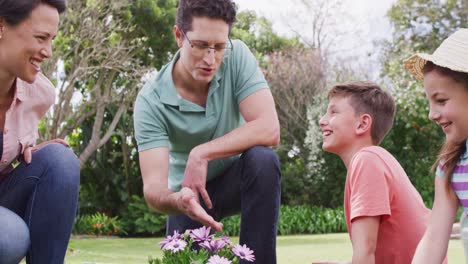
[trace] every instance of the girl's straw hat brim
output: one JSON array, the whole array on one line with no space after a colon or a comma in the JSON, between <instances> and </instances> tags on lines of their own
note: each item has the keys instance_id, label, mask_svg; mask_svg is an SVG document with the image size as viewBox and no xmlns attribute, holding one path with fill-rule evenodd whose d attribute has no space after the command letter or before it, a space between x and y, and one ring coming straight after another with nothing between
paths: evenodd
<instances>
[{"instance_id":1,"label":"girl's straw hat brim","mask_svg":"<svg viewBox=\"0 0 468 264\"><path fill-rule=\"evenodd\" d=\"M445 40L442 43L433 54L419 53L412 56L403 63L405 67L416 79L423 80L423 68L427 61L430 61L436 65L450 69L454 71L468 73L468 28L463 28L454 33Z\"/></svg>"}]
</instances>

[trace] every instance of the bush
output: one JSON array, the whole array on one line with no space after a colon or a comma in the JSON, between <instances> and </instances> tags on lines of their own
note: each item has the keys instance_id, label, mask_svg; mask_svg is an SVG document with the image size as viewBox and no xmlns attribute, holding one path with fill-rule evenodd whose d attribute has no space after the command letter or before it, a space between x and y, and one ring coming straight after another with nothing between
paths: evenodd
<instances>
[{"instance_id":1,"label":"bush","mask_svg":"<svg viewBox=\"0 0 468 264\"><path fill-rule=\"evenodd\" d=\"M346 232L347 230L343 208L333 209L311 206L281 206L278 227L278 234L281 235L304 234L316 234L331 233ZM240 215L235 215L222 220L223 226L223 234L230 236L238 236L240 232Z\"/></svg>"},{"instance_id":2,"label":"bush","mask_svg":"<svg viewBox=\"0 0 468 264\"><path fill-rule=\"evenodd\" d=\"M118 217L110 217L100 212L90 215L84 215L77 217L76 221L74 226L73 233L76 234L97 235L95 236L104 235L119 235L126 234Z\"/></svg>"},{"instance_id":3,"label":"bush","mask_svg":"<svg viewBox=\"0 0 468 264\"><path fill-rule=\"evenodd\" d=\"M282 206L280 216L278 227L278 234L282 235L301 234L316 234L331 233L346 232L347 230L344 213L342 208L334 209L325 208L313 206L297 206L293 207L287 206Z\"/></svg>"},{"instance_id":4,"label":"bush","mask_svg":"<svg viewBox=\"0 0 468 264\"><path fill-rule=\"evenodd\" d=\"M129 204L126 211L122 215L122 222L123 226L129 235L144 235L142 236L151 235L163 235L165 230L166 224L166 215L161 214L153 211L148 207L144 199L136 195L133 195L130 200Z\"/></svg>"},{"instance_id":5,"label":"bush","mask_svg":"<svg viewBox=\"0 0 468 264\"><path fill-rule=\"evenodd\" d=\"M238 236L240 233L240 224L241 220L240 219L240 215L235 215L222 219L223 228L223 232L222 233L228 236Z\"/></svg>"}]
</instances>

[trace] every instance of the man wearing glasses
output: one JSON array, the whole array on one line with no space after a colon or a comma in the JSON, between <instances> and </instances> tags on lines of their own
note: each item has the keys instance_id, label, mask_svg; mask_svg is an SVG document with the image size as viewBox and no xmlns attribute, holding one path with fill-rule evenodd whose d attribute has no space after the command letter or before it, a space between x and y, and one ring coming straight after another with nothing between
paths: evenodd
<instances>
[{"instance_id":1,"label":"man wearing glasses","mask_svg":"<svg viewBox=\"0 0 468 264\"><path fill-rule=\"evenodd\" d=\"M276 235L280 198L280 171L277 155L268 147L279 144L279 124L272 95L255 58L243 42L228 38L236 14L235 5L231 0L180 0L174 33L179 49L172 61L160 70L157 77L148 81L138 95L135 106L134 121L146 201L153 208L168 215L167 234L171 236L175 230L182 234L186 229L193 229L204 225L218 231L222 230L221 218L241 212L241 224L240 243L248 245L254 252L257 263L276 263Z\"/></svg>"}]
</instances>

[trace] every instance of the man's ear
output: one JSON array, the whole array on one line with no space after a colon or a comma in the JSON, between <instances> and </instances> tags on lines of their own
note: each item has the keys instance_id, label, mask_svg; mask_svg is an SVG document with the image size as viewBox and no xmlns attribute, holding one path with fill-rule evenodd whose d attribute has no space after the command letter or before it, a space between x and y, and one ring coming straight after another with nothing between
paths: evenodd
<instances>
[{"instance_id":1,"label":"man's ear","mask_svg":"<svg viewBox=\"0 0 468 264\"><path fill-rule=\"evenodd\" d=\"M180 48L182 47L183 39L183 35L181 31L176 24L175 26L174 24L173 33L174 31L174 36L175 36L178 47Z\"/></svg>"},{"instance_id":2,"label":"man's ear","mask_svg":"<svg viewBox=\"0 0 468 264\"><path fill-rule=\"evenodd\" d=\"M360 116L359 121L355 130L357 135L362 135L368 132L370 133L371 128L372 124L373 121L371 116L368 114L364 114Z\"/></svg>"}]
</instances>

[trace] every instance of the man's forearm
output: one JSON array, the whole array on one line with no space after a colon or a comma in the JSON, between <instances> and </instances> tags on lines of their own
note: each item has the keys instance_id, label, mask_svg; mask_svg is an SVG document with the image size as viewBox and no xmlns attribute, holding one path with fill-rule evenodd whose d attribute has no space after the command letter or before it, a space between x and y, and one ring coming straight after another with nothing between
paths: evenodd
<instances>
[{"instance_id":1,"label":"man's forearm","mask_svg":"<svg viewBox=\"0 0 468 264\"><path fill-rule=\"evenodd\" d=\"M147 203L151 208L161 213L165 214L174 215L181 214L181 212L177 206L177 199L180 199L180 193L176 192L172 192L171 190L167 189L161 189L151 188L144 186L144 196Z\"/></svg>"},{"instance_id":2,"label":"man's forearm","mask_svg":"<svg viewBox=\"0 0 468 264\"><path fill-rule=\"evenodd\" d=\"M243 125L235 129L223 136L195 147L192 151L192 154L198 155L208 161L232 156L240 153L254 146L262 145L263 146L273 146L278 144L280 136L279 130L279 126L273 125L267 120L254 120Z\"/></svg>"}]
</instances>

